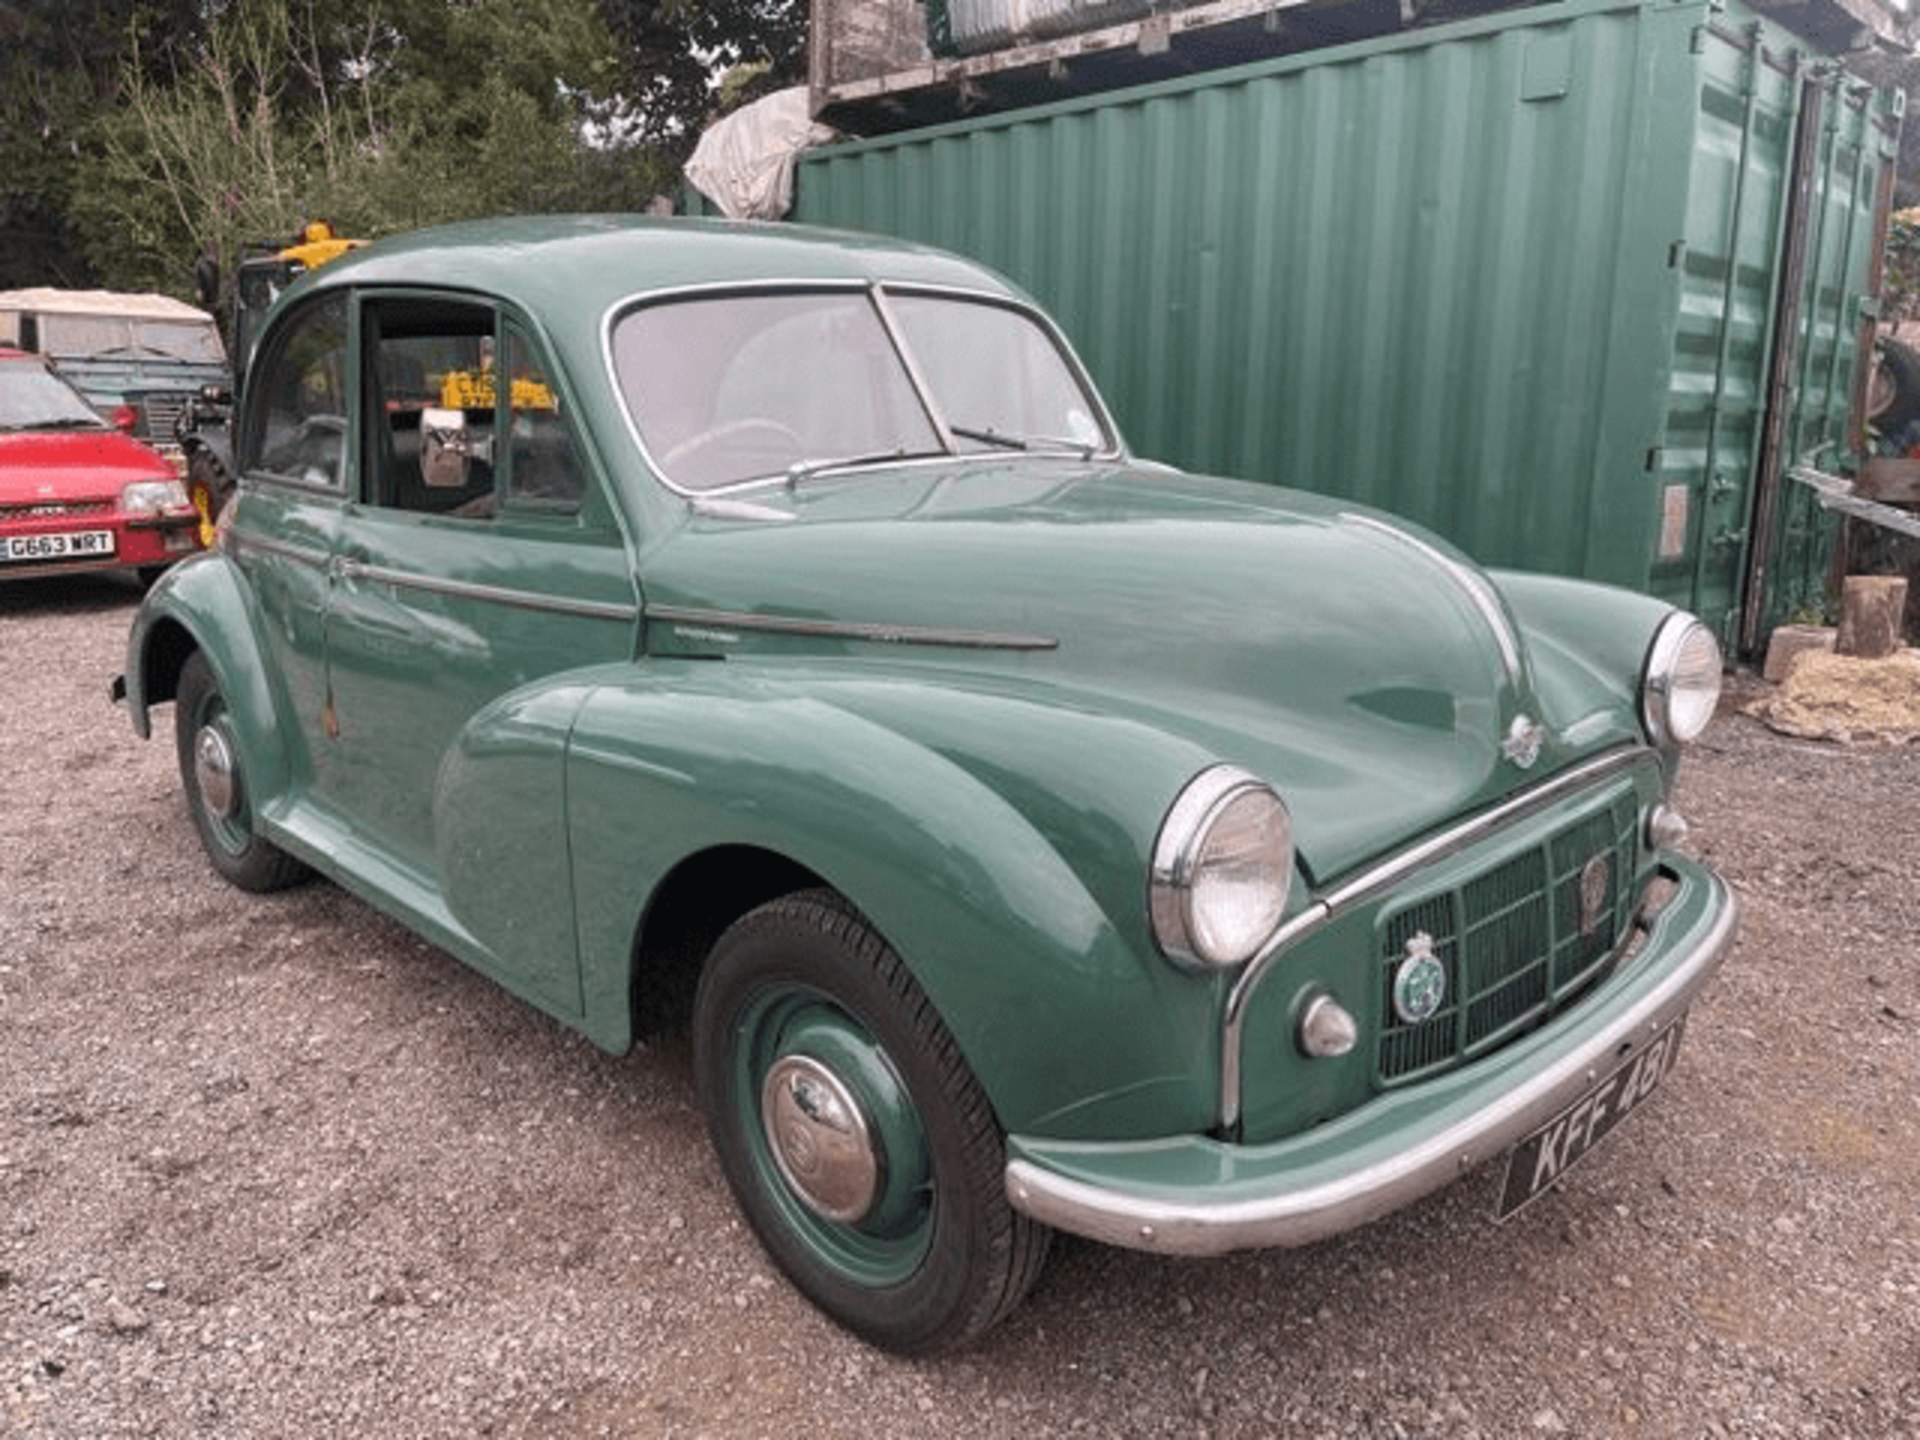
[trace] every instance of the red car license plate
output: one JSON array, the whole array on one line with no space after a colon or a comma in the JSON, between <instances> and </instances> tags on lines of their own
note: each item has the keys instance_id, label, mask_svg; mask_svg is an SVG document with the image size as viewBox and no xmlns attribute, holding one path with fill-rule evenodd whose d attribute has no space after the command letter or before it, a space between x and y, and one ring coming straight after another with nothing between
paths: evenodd
<instances>
[{"instance_id":1,"label":"red car license plate","mask_svg":"<svg viewBox=\"0 0 1920 1440\"><path fill-rule=\"evenodd\" d=\"M6 537L0 544L0 562L24 562L75 557L110 556L115 553L114 533L110 530L56 533Z\"/></svg>"},{"instance_id":2,"label":"red car license plate","mask_svg":"<svg viewBox=\"0 0 1920 1440\"><path fill-rule=\"evenodd\" d=\"M1504 1221L1540 1195L1651 1094L1670 1071L1678 1053L1685 1021L1683 1013L1590 1089L1579 1100L1527 1137L1512 1151L1495 1218Z\"/></svg>"}]
</instances>

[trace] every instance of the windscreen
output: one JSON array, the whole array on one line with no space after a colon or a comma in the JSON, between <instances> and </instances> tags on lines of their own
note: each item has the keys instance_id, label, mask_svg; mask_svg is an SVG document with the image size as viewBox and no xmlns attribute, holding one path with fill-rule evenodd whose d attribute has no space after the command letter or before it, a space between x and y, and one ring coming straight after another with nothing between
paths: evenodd
<instances>
[{"instance_id":1,"label":"windscreen","mask_svg":"<svg viewBox=\"0 0 1920 1440\"><path fill-rule=\"evenodd\" d=\"M830 466L982 450L1103 449L1109 444L1096 405L1047 331L1022 311L965 296L833 290L712 295L660 302L630 312L613 329L613 362L622 393L651 461L675 487L700 492Z\"/></svg>"},{"instance_id":2,"label":"windscreen","mask_svg":"<svg viewBox=\"0 0 1920 1440\"><path fill-rule=\"evenodd\" d=\"M87 401L69 385L46 370L40 363L17 363L0 364L0 432L48 428L73 429L101 428L104 422Z\"/></svg>"},{"instance_id":3,"label":"windscreen","mask_svg":"<svg viewBox=\"0 0 1920 1440\"><path fill-rule=\"evenodd\" d=\"M134 342L142 352L185 362L217 365L224 363L224 351L215 327L208 323L147 320L134 322Z\"/></svg>"},{"instance_id":4,"label":"windscreen","mask_svg":"<svg viewBox=\"0 0 1920 1440\"><path fill-rule=\"evenodd\" d=\"M1107 448L1107 438L1090 398L1051 336L1026 313L1003 306L923 294L890 295L889 303L937 405L956 438L957 448Z\"/></svg>"},{"instance_id":5,"label":"windscreen","mask_svg":"<svg viewBox=\"0 0 1920 1440\"><path fill-rule=\"evenodd\" d=\"M215 326L211 322L138 318L121 315L74 315L44 314L39 317L40 347L46 354L65 359L154 358L213 365L224 364L224 352Z\"/></svg>"}]
</instances>

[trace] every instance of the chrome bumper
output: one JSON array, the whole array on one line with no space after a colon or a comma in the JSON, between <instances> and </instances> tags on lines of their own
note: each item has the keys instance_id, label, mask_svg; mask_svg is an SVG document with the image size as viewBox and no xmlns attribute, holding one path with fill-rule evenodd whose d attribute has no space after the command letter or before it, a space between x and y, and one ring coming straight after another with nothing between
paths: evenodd
<instances>
[{"instance_id":1,"label":"chrome bumper","mask_svg":"<svg viewBox=\"0 0 1920 1440\"><path fill-rule=\"evenodd\" d=\"M1653 922L1646 944L1629 969L1586 1005L1481 1063L1405 1091L1390 1093L1346 1117L1268 1146L1241 1146L1194 1135L1139 1142L1065 1142L1010 1135L1005 1191L1015 1208L1051 1226L1121 1247L1196 1255L1306 1244L1357 1227L1445 1185L1473 1166L1506 1152L1577 1101L1603 1075L1685 1012L1731 948L1737 921L1736 899L1722 880L1691 862L1673 858L1668 865L1681 890Z\"/></svg>"}]
</instances>

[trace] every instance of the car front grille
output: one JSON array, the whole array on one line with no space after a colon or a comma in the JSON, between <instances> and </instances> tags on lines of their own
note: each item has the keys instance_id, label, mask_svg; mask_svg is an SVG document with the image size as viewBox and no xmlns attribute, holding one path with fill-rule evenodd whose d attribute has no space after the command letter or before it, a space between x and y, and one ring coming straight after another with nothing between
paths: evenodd
<instances>
[{"instance_id":1,"label":"car front grille","mask_svg":"<svg viewBox=\"0 0 1920 1440\"><path fill-rule=\"evenodd\" d=\"M1379 925L1382 1029L1377 1052L1377 1079L1384 1085L1403 1084L1486 1054L1533 1029L1583 996L1612 964L1630 932L1638 808L1631 786L1618 788L1551 836L1453 889L1386 910ZM1447 979L1442 1006L1425 1021L1400 1019L1393 1005L1394 978L1416 936L1424 934Z\"/></svg>"},{"instance_id":2,"label":"car front grille","mask_svg":"<svg viewBox=\"0 0 1920 1440\"><path fill-rule=\"evenodd\" d=\"M112 513L116 504L112 499L62 502L49 501L0 505L0 523L24 520L80 517Z\"/></svg>"},{"instance_id":3,"label":"car front grille","mask_svg":"<svg viewBox=\"0 0 1920 1440\"><path fill-rule=\"evenodd\" d=\"M141 417L137 432L142 439L171 441L175 436L177 422L184 411L189 397L184 391L159 391L140 394L138 407Z\"/></svg>"}]
</instances>

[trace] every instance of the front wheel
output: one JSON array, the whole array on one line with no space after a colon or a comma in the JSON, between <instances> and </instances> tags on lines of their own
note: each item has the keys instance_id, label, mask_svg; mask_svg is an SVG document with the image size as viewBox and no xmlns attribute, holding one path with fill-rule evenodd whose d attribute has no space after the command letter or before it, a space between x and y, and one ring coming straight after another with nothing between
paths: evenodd
<instances>
[{"instance_id":1,"label":"front wheel","mask_svg":"<svg viewBox=\"0 0 1920 1440\"><path fill-rule=\"evenodd\" d=\"M929 1002L891 947L832 892L812 891L777 899L749 913L722 935L702 976L694 1022L695 1072L713 1143L736 1198L769 1255L805 1295L838 1322L876 1345L904 1354L927 1354L965 1345L1018 1305L1041 1272L1051 1232L1010 1208L1004 1193L1004 1150L991 1106Z\"/></svg>"},{"instance_id":2,"label":"front wheel","mask_svg":"<svg viewBox=\"0 0 1920 1440\"><path fill-rule=\"evenodd\" d=\"M307 867L260 836L254 829L251 800L228 707L214 675L202 652L194 651L181 670L175 693L176 752L184 790L201 844L218 873L238 888L259 894L285 888L307 877Z\"/></svg>"}]
</instances>

